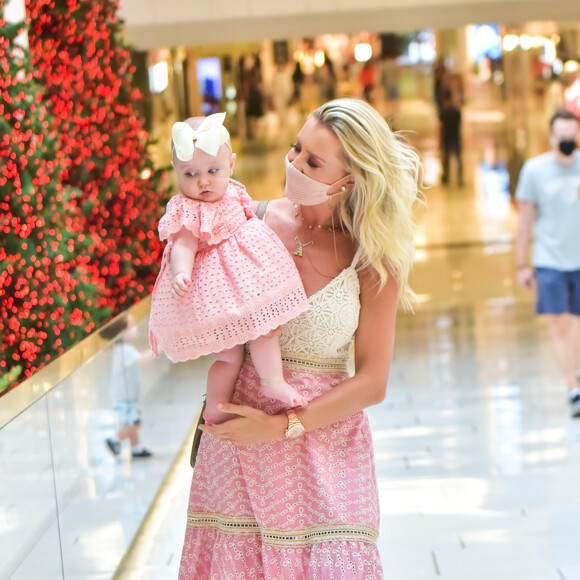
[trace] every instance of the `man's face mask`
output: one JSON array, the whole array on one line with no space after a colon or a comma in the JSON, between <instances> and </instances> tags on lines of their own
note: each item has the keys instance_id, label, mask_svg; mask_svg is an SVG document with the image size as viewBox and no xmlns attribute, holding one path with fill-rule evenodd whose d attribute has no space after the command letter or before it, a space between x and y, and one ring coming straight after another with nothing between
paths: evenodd
<instances>
[{"instance_id":1,"label":"man's face mask","mask_svg":"<svg viewBox=\"0 0 580 580\"><path fill-rule=\"evenodd\" d=\"M559 142L559 148L560 152L564 155L569 156L573 154L577 147L577 140L564 140Z\"/></svg>"}]
</instances>

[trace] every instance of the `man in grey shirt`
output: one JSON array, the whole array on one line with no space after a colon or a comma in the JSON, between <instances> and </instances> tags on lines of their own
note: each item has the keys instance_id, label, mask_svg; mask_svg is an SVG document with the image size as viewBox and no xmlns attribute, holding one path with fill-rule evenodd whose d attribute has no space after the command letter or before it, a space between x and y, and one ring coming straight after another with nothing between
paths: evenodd
<instances>
[{"instance_id":1,"label":"man in grey shirt","mask_svg":"<svg viewBox=\"0 0 580 580\"><path fill-rule=\"evenodd\" d=\"M580 417L580 168L580 152L576 149L580 126L580 119L568 110L559 110L552 116L550 137L551 151L528 160L522 168L516 193L518 204L518 224L516 240L517 281L523 288L532 288L535 279L537 290L537 313L548 316L549 339L558 365L568 386L572 417ZM528 261L528 250L534 229L535 233L531 265Z\"/></svg>"}]
</instances>

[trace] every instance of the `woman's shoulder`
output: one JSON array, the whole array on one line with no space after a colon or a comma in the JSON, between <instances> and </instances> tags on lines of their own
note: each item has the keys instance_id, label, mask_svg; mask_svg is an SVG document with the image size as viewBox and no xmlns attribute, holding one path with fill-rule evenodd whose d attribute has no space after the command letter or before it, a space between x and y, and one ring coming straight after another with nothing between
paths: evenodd
<instances>
[{"instance_id":1,"label":"woman's shoulder","mask_svg":"<svg viewBox=\"0 0 580 580\"><path fill-rule=\"evenodd\" d=\"M395 274L391 269L387 267L388 272L386 280L383 284L381 281L381 277L376 269L371 265L359 265L356 269L359 281L361 300L361 306L372 309L376 308L377 304L383 304L389 307L396 307L399 299L399 286L397 278Z\"/></svg>"},{"instance_id":2,"label":"woman's shoulder","mask_svg":"<svg viewBox=\"0 0 580 580\"><path fill-rule=\"evenodd\" d=\"M286 220L292 215L292 211L293 205L287 198L276 198L268 201L267 210L267 217L279 220Z\"/></svg>"},{"instance_id":3,"label":"woman's shoulder","mask_svg":"<svg viewBox=\"0 0 580 580\"><path fill-rule=\"evenodd\" d=\"M277 233L279 237L284 238L288 236L294 227L294 213L293 204L285 198L278 198L273 200L269 200L264 217L264 222L269 226Z\"/></svg>"}]
</instances>

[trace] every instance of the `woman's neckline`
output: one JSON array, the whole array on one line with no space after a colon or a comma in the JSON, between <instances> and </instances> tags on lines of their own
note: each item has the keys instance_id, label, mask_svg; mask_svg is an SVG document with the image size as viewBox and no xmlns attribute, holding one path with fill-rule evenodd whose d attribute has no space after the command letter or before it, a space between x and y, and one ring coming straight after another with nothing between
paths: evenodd
<instances>
[{"instance_id":1,"label":"woman's neckline","mask_svg":"<svg viewBox=\"0 0 580 580\"><path fill-rule=\"evenodd\" d=\"M321 288L309 296L307 296L307 300L310 301L326 290L330 286L346 272L350 270L355 269L358 256L359 252L358 249L350 265L341 270L337 275L330 280ZM259 219L260 219L266 223L266 217L270 204L269 199L265 204L262 215Z\"/></svg>"},{"instance_id":2,"label":"woman's neckline","mask_svg":"<svg viewBox=\"0 0 580 580\"><path fill-rule=\"evenodd\" d=\"M342 270L334 277L330 280L321 288L317 291L311 295L306 298L310 301L316 297L324 291L330 286L346 272L355 268L353 263Z\"/></svg>"}]
</instances>

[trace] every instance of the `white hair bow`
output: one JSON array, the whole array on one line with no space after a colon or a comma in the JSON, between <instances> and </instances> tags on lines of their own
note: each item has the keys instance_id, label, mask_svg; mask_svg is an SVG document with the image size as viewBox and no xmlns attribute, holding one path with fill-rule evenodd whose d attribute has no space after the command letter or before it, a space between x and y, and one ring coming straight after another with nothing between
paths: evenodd
<instances>
[{"instance_id":1,"label":"white hair bow","mask_svg":"<svg viewBox=\"0 0 580 580\"><path fill-rule=\"evenodd\" d=\"M210 115L205 118L197 130L194 130L188 123L182 122L175 122L172 128L172 137L177 158L183 161L188 161L192 159L195 147L195 145L207 154L214 156L216 155L220 146L228 141L229 137L229 133L223 125L225 117L225 112Z\"/></svg>"}]
</instances>

